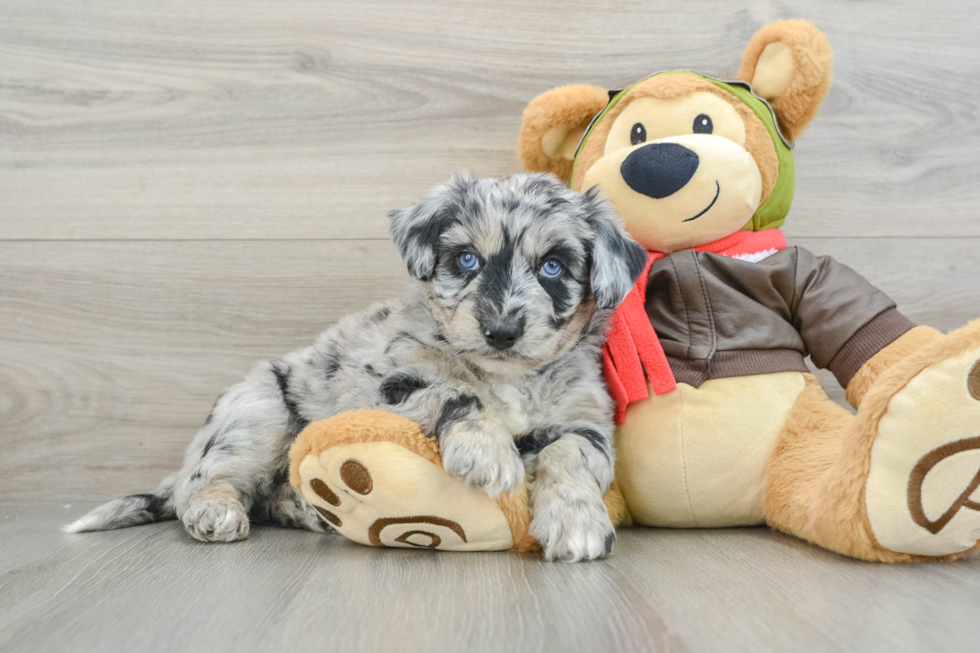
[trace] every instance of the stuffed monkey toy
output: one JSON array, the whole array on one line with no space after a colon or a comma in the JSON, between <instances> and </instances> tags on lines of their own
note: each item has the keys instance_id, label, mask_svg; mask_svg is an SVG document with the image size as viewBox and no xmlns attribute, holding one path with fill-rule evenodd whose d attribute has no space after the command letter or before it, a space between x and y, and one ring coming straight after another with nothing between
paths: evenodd
<instances>
[{"instance_id":1,"label":"stuffed monkey toy","mask_svg":"<svg viewBox=\"0 0 980 653\"><path fill-rule=\"evenodd\" d=\"M888 297L847 266L787 244L780 230L792 202L794 177L792 146L819 110L832 82L832 54L824 34L805 21L782 21L763 27L749 42L735 81L724 81L690 71L663 71L616 92L589 86L566 86L544 93L526 107L518 153L529 170L552 172L580 191L596 186L615 205L630 234L650 251L648 268L617 313L603 354L606 377L617 406L617 481L632 521L653 527L713 527L764 524L847 556L883 562L957 558L977 546L980 523L980 321L948 334L910 322ZM857 411L856 416L833 403L804 364L804 356L832 372Z\"/></svg>"}]
</instances>

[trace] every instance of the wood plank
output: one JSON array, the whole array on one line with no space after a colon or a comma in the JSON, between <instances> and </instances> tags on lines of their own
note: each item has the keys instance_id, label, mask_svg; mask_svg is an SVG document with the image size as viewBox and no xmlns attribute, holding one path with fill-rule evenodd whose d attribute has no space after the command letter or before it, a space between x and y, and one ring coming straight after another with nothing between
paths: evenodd
<instances>
[{"instance_id":1,"label":"wood plank","mask_svg":"<svg viewBox=\"0 0 980 653\"><path fill-rule=\"evenodd\" d=\"M182 450L207 413L219 390L240 380L255 363L310 343L321 330L346 314L398 295L408 277L390 242L279 242L7 243L0 245L0 438L9 449L1 461L0 497L10 492L23 499L36 492L70 501L95 490L99 497L156 484L161 469L178 467Z\"/></svg>"},{"instance_id":2,"label":"wood plank","mask_svg":"<svg viewBox=\"0 0 980 653\"><path fill-rule=\"evenodd\" d=\"M17 342L55 343L83 348L110 344L113 349L145 354L175 346L212 351L267 346L290 348L308 343L325 325L374 301L398 296L409 278L390 241L268 241L220 242L196 241L192 242L0 242L0 321L9 325L5 338Z\"/></svg>"},{"instance_id":3,"label":"wood plank","mask_svg":"<svg viewBox=\"0 0 980 653\"><path fill-rule=\"evenodd\" d=\"M977 598L965 598L980 579L980 567L976 558L947 565L874 565L837 556L795 538L760 528L687 530L641 529L620 532L616 550L610 561L630 589L643 597L679 640L697 650L754 651L923 651L928 650L967 651L975 649L973 625L966 625Z\"/></svg>"},{"instance_id":4,"label":"wood plank","mask_svg":"<svg viewBox=\"0 0 980 653\"><path fill-rule=\"evenodd\" d=\"M836 82L822 114L797 147L797 200L787 230L792 236L980 236L980 190L973 173L980 161L980 127L973 118L980 102L978 45L974 33L980 5L959 0L920 1L763 0L737 12L719 0L676 3L629 0L596 8L577 2L397 0L302 3L174 0L165 9L95 0L80 8L74 0L4 0L0 14L0 239L383 238L386 230L385 211L408 204L460 166L488 176L517 171L514 147L523 106L536 94L562 83L585 82L617 87L656 70L683 67L731 75L748 38L761 24L782 17L808 17L826 31L836 52Z\"/></svg>"},{"instance_id":5,"label":"wood plank","mask_svg":"<svg viewBox=\"0 0 980 653\"><path fill-rule=\"evenodd\" d=\"M875 565L848 560L765 529L674 530L623 529L610 560L576 564L543 563L534 555L516 556L505 553L449 553L369 548L334 536L258 526L244 543L208 545L194 542L173 522L103 533L64 535L56 527L92 506L0 505L0 649L11 652L112 651L340 651L650 651L872 651L974 650L980 627L974 616L980 606L980 567L975 560L929 565Z\"/></svg>"},{"instance_id":6,"label":"wood plank","mask_svg":"<svg viewBox=\"0 0 980 653\"><path fill-rule=\"evenodd\" d=\"M0 463L0 500L58 500L101 499L149 488L179 464L184 447L204 419L219 390L241 379L257 360L274 357L311 342L317 333L342 315L398 293L407 277L390 243L378 241L332 242L277 241L273 242L0 242L0 440L5 444ZM794 241L820 254L831 254L860 271L894 297L910 318L950 330L980 315L980 251L975 240L882 239L866 241L816 239ZM840 402L843 394L828 375L827 387Z\"/></svg>"}]
</instances>

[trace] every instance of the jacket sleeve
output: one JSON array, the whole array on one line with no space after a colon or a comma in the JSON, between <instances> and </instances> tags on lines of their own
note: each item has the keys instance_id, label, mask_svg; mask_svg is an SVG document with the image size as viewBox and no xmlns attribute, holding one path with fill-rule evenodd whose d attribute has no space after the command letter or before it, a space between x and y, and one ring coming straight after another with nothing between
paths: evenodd
<instances>
[{"instance_id":1,"label":"jacket sleeve","mask_svg":"<svg viewBox=\"0 0 980 653\"><path fill-rule=\"evenodd\" d=\"M891 299L850 268L827 256L816 256L803 248L797 248L794 290L790 306L794 325L801 335L815 365L830 370L845 388L864 363L899 337L914 327L914 323L899 312Z\"/></svg>"}]
</instances>

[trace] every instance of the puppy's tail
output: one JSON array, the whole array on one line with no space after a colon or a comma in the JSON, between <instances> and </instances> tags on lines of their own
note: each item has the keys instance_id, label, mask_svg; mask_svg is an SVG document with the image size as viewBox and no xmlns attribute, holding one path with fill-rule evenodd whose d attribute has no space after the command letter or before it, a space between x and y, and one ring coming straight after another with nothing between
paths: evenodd
<instances>
[{"instance_id":1,"label":"puppy's tail","mask_svg":"<svg viewBox=\"0 0 980 653\"><path fill-rule=\"evenodd\" d=\"M152 493L128 495L111 501L96 508L74 522L63 527L63 531L69 533L109 530L172 519L177 517L172 495L172 487L164 485Z\"/></svg>"}]
</instances>

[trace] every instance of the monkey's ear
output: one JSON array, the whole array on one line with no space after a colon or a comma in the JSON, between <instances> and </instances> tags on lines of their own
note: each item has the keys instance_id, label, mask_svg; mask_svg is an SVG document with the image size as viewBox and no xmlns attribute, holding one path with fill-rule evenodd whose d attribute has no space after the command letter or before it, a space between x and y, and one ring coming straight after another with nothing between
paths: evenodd
<instances>
[{"instance_id":1,"label":"monkey's ear","mask_svg":"<svg viewBox=\"0 0 980 653\"><path fill-rule=\"evenodd\" d=\"M766 25L753 36L746 48L737 78L751 84L755 93L769 101L776 115L782 133L792 142L801 134L818 112L831 85L833 55L826 37L811 23L801 20L785 20Z\"/></svg>"},{"instance_id":2,"label":"monkey's ear","mask_svg":"<svg viewBox=\"0 0 980 653\"><path fill-rule=\"evenodd\" d=\"M518 153L526 170L534 172L551 172L566 183L570 180L575 151L584 132L594 116L606 106L609 96L607 91L594 86L584 85L570 85L553 89L538 96L525 108L518 145Z\"/></svg>"}]
</instances>

